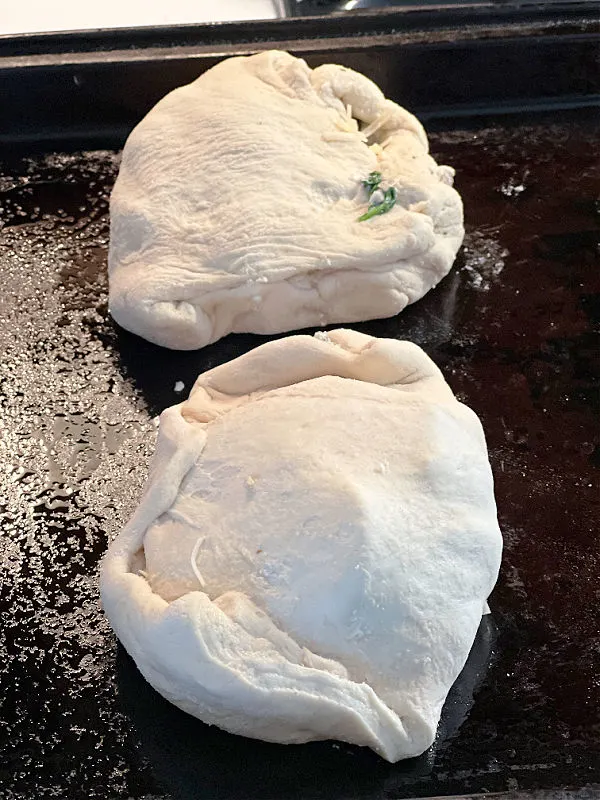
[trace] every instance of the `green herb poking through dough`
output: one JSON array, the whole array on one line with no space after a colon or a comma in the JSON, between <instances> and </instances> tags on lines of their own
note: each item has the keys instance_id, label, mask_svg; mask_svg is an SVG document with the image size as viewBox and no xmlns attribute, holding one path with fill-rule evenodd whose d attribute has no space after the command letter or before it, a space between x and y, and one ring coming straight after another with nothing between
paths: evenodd
<instances>
[{"instance_id":1,"label":"green herb poking through dough","mask_svg":"<svg viewBox=\"0 0 600 800\"><path fill-rule=\"evenodd\" d=\"M382 202L378 204L370 206L366 213L359 217L357 221L365 221L375 216L386 213L393 207L396 202L397 196L397 191L394 187L390 187L384 191L384 198Z\"/></svg>"},{"instance_id":2,"label":"green herb poking through dough","mask_svg":"<svg viewBox=\"0 0 600 800\"><path fill-rule=\"evenodd\" d=\"M373 193L379 186L381 182L382 178L382 173L375 171L370 173L367 179L362 181L363 185L368 192L370 198Z\"/></svg>"}]
</instances>

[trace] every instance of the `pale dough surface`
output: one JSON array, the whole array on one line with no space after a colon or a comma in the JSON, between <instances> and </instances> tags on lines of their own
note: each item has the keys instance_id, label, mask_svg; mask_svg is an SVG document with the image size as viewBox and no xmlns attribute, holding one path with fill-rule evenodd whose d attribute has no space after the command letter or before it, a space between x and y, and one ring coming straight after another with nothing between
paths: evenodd
<instances>
[{"instance_id":1,"label":"pale dough surface","mask_svg":"<svg viewBox=\"0 0 600 800\"><path fill-rule=\"evenodd\" d=\"M327 64L311 70L304 61L279 50L225 60L188 85L171 92L154 107L129 136L112 196L109 262L109 307L114 318L125 328L163 346L178 349L198 349L231 332L274 333L307 327L392 316L423 296L448 272L464 236L462 203L452 184L454 171L433 161L424 130L415 117L385 97L375 84L362 75L341 66ZM361 183L373 170L382 172L384 187L397 187L398 203L387 213L359 223L357 219L368 208L368 195Z\"/></svg>"},{"instance_id":2,"label":"pale dough surface","mask_svg":"<svg viewBox=\"0 0 600 800\"><path fill-rule=\"evenodd\" d=\"M445 697L466 661L499 568L502 544L484 435L476 414L455 399L436 366L417 345L340 330L314 337L296 336L266 344L199 377L187 401L162 413L157 448L146 491L133 518L112 543L101 567L103 607L117 635L153 687L181 709L234 733L284 743L331 738L368 746L390 761L417 755L432 744Z\"/></svg>"}]
</instances>

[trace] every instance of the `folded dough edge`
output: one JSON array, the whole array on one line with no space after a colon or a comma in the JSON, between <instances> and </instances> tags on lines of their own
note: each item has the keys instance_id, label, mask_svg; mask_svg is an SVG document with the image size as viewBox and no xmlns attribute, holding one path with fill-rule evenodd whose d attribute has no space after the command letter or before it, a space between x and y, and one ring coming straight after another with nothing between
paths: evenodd
<instances>
[{"instance_id":1,"label":"folded dough edge","mask_svg":"<svg viewBox=\"0 0 600 800\"><path fill-rule=\"evenodd\" d=\"M268 51L252 56L224 60L193 82L165 96L136 127L126 143L121 167L111 198L111 230L109 254L109 308L121 326L159 345L179 349L198 349L231 332L277 333L302 328L394 316L435 286L450 268L464 235L461 198L451 185L453 169L437 165L428 153L427 137L417 119L391 101L366 77L338 65L323 65L313 70L302 60L280 51ZM356 221L369 202L360 182L374 169L383 172L385 183L398 188L398 202L391 211L362 224ZM384 141L377 154L364 140L349 109Z\"/></svg>"},{"instance_id":2,"label":"folded dough edge","mask_svg":"<svg viewBox=\"0 0 600 800\"><path fill-rule=\"evenodd\" d=\"M370 747L390 762L418 755L433 743L439 717L407 700L401 714L391 710L367 684L349 680L344 666L304 650L301 661L287 654L285 647L275 645L283 638L289 639L288 652L299 647L272 623L257 636L248 624L239 622L261 612L246 598L232 591L212 601L203 591L192 591L169 603L153 591L143 574L136 574L136 558L148 527L173 504L183 480L203 451L210 421L244 398L282 386L331 373L357 380L366 380L411 391L412 381L433 380L446 385L438 369L416 344L377 339L352 331L340 330L314 337L298 336L269 343L199 376L188 401L163 411L156 451L142 501L128 524L111 544L101 566L100 587L104 610L115 632L149 683L174 705L204 721L236 734L277 742L295 743L332 738ZM233 614L238 603L246 603L245 614Z\"/></svg>"}]
</instances>

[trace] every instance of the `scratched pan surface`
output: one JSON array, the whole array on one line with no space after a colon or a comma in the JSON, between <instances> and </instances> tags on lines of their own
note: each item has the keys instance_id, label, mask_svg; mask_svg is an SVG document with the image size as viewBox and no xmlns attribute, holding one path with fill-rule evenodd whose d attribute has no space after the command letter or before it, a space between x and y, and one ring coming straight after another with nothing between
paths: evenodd
<instances>
[{"instance_id":1,"label":"scratched pan surface","mask_svg":"<svg viewBox=\"0 0 600 800\"><path fill-rule=\"evenodd\" d=\"M451 694L436 745L420 759L391 766L367 751L334 742L282 748L227 735L173 709L147 686L104 622L97 601L97 564L107 544L130 514L142 487L155 436L154 417L181 397L174 385L182 380L186 393L198 373L260 344L259 336L232 336L196 354L165 351L118 329L107 314L105 264L108 239L108 196L120 162L117 151L41 154L7 159L0 168L0 349L1 353L0 660L0 797L4 800L170 798L391 798L515 790L577 788L600 783L600 559L598 543L600 444L600 274L598 257L599 187L594 155L600 149L600 124L593 114L577 113L551 116L517 114L468 124L462 119L437 124L430 140L437 160L454 165L467 212L467 237L454 269L436 289L397 318L355 326L371 334L409 339L424 347L443 370L455 393L479 413L487 433L505 547L501 577L491 600L494 619L483 624L468 665Z\"/></svg>"}]
</instances>

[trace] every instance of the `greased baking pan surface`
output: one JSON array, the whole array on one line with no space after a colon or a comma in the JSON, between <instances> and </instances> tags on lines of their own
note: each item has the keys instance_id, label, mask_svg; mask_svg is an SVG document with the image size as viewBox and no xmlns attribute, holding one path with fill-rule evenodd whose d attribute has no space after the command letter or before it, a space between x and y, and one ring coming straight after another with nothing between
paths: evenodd
<instances>
[{"instance_id":1,"label":"greased baking pan surface","mask_svg":"<svg viewBox=\"0 0 600 800\"><path fill-rule=\"evenodd\" d=\"M593 111L548 114L521 113L470 120L448 118L429 126L433 156L457 168L456 184L465 202L467 235L455 267L434 291L396 318L354 326L373 335L411 339L437 361L454 391L480 415L487 435L505 547L502 575L491 599L492 617L482 625L470 661L450 696L436 745L421 758L390 766L368 751L335 742L283 747L230 736L181 713L151 690L117 643L101 613L97 597L97 566L104 549L136 505L152 451L157 413L183 397L174 390L180 380L188 391L198 373L265 341L257 336L232 336L196 353L163 350L117 328L107 313L108 196L118 168L118 151L32 153L6 157L0 169L0 328L1 372L0 677L2 704L0 791L1 798L119 798L390 798L600 786L600 662L598 521L600 452L600 304L598 173L592 154L600 149L600 122Z\"/></svg>"}]
</instances>

